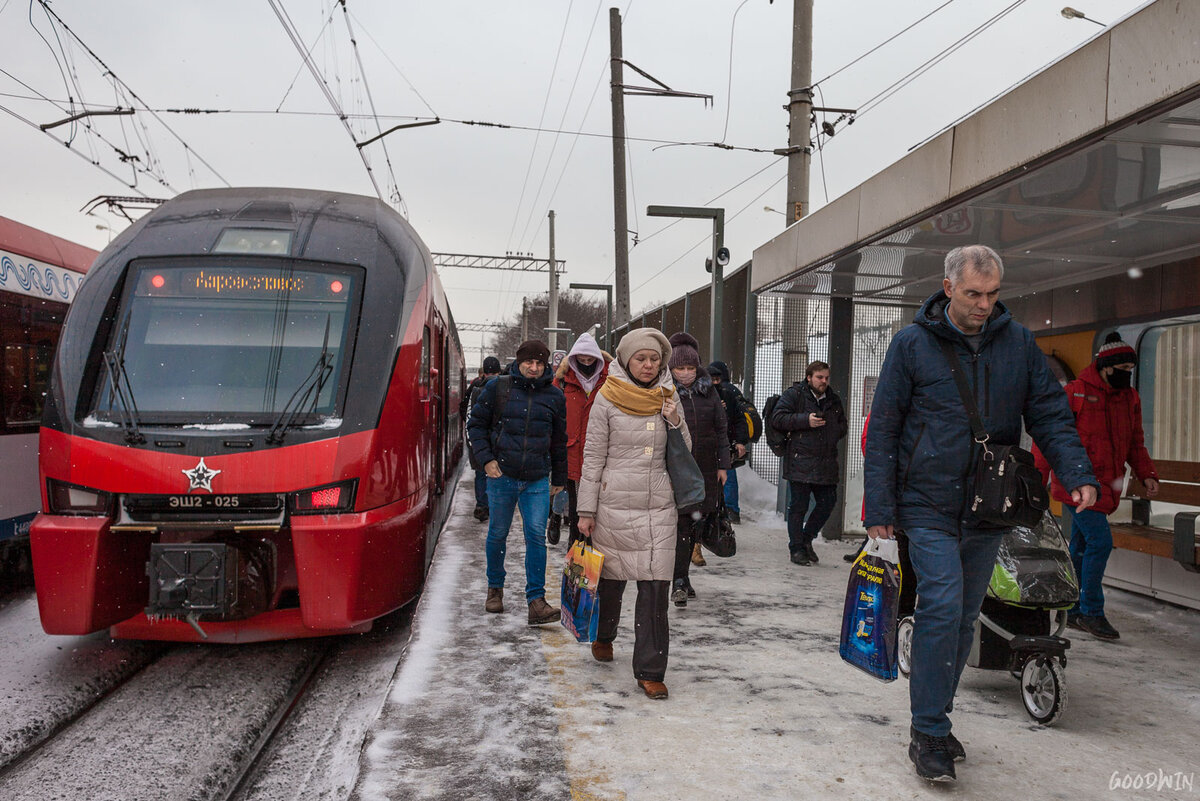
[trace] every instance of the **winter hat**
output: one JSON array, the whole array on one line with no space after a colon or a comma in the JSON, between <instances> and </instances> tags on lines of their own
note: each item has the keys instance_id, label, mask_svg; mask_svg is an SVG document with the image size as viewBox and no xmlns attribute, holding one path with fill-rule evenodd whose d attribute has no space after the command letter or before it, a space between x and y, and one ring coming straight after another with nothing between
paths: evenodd
<instances>
[{"instance_id":1,"label":"winter hat","mask_svg":"<svg viewBox=\"0 0 1200 801\"><path fill-rule=\"evenodd\" d=\"M604 354L591 334L583 333L575 342L566 360L570 367L575 373L576 377L585 393L590 394L600 379L605 361ZM591 373L584 373L575 357L583 355L592 357L597 360Z\"/></svg>"},{"instance_id":2,"label":"winter hat","mask_svg":"<svg viewBox=\"0 0 1200 801\"><path fill-rule=\"evenodd\" d=\"M726 363L722 361L714 361L709 364L708 369L709 375L713 377L720 377L725 382L731 382L731 375L728 367Z\"/></svg>"},{"instance_id":3,"label":"winter hat","mask_svg":"<svg viewBox=\"0 0 1200 801\"><path fill-rule=\"evenodd\" d=\"M634 354L643 349L658 350L662 355L664 361L669 361L672 354L672 347L664 334L659 330L647 327L632 330L623 336L617 345L616 354L617 360L621 367L627 371L630 360Z\"/></svg>"},{"instance_id":4,"label":"winter hat","mask_svg":"<svg viewBox=\"0 0 1200 801\"><path fill-rule=\"evenodd\" d=\"M484 374L491 375L499 374L502 368L499 359L494 356L490 356L484 359L482 368Z\"/></svg>"},{"instance_id":5,"label":"winter hat","mask_svg":"<svg viewBox=\"0 0 1200 801\"><path fill-rule=\"evenodd\" d=\"M701 363L698 351L698 341L691 335L685 332L679 332L672 335L669 340L673 349L668 366L672 368L691 366L699 369Z\"/></svg>"},{"instance_id":6,"label":"winter hat","mask_svg":"<svg viewBox=\"0 0 1200 801\"><path fill-rule=\"evenodd\" d=\"M1122 341L1119 334L1114 331L1105 338L1105 343L1100 347L1095 359L1095 365L1098 370L1120 364L1131 363L1136 367L1138 360L1135 350L1128 344Z\"/></svg>"},{"instance_id":7,"label":"winter hat","mask_svg":"<svg viewBox=\"0 0 1200 801\"><path fill-rule=\"evenodd\" d=\"M550 356L550 352L548 346L542 342L537 340L527 340L520 345L516 352L516 360L518 363L533 359L548 363Z\"/></svg>"}]
</instances>

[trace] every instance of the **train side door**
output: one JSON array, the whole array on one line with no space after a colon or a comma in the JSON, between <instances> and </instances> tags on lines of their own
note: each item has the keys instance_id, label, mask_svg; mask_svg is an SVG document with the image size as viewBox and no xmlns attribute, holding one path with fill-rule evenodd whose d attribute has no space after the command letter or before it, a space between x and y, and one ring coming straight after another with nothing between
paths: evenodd
<instances>
[{"instance_id":1,"label":"train side door","mask_svg":"<svg viewBox=\"0 0 1200 801\"><path fill-rule=\"evenodd\" d=\"M446 329L444 321L435 310L430 353L431 357L430 385L431 401L429 405L433 419L429 421L430 429L434 433L432 471L432 485L434 495L440 495L444 492L446 420L446 398L447 364L445 356L446 350Z\"/></svg>"}]
</instances>

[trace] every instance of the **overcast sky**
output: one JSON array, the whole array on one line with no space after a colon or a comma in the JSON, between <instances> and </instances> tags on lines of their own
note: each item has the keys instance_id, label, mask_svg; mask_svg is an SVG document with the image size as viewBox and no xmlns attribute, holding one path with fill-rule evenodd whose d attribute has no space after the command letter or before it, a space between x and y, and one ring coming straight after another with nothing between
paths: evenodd
<instances>
[{"instance_id":1,"label":"overcast sky","mask_svg":"<svg viewBox=\"0 0 1200 801\"><path fill-rule=\"evenodd\" d=\"M363 150L384 198L397 186L406 214L433 252L548 255L546 212L556 210L557 257L566 261L566 281L610 282L613 268L611 109L608 84L609 6L622 9L625 59L676 90L714 95L711 106L697 99L628 97L626 130L629 142L629 225L639 242L630 252L633 311L673 299L704 283L709 222L646 218L647 204L723 206L734 266L783 227L785 198L786 161L772 154L689 146L663 146L661 142L717 142L768 150L785 146L793 11L790 0L423 0L347 0L348 14L330 0L277 0L361 142L377 133L367 92L383 127L438 116L442 124L396 132ZM228 185L291 186L376 194L362 159L269 1L56 0L50 7L84 44L77 42L34 0L0 0L0 214L99 249L126 223L103 207L90 217L80 210L97 195L169 196L189 189ZM841 125L812 164L812 208L843 194L952 122L1103 30L1087 20L1062 18L1060 0L815 0L813 76L819 83L818 105L864 109L853 126ZM524 295L545 290L546 275L455 269L442 272L458 321L485 322L512 316ZM93 109L135 105L136 115L90 118L107 145L76 124L41 132L36 126L69 117L68 97ZM1011 5L1011 12L887 99L871 99ZM1145 4L1140 0L1079 0L1075 7L1110 25ZM944 4L925 21L826 81L828 76ZM139 99L120 93L83 46L89 48ZM136 178L117 148L154 172ZM215 109L221 113L182 115L161 109ZM465 125L450 120L498 123L525 129ZM464 344L478 347L479 334L465 334ZM625 83L646 83L627 70Z\"/></svg>"}]
</instances>

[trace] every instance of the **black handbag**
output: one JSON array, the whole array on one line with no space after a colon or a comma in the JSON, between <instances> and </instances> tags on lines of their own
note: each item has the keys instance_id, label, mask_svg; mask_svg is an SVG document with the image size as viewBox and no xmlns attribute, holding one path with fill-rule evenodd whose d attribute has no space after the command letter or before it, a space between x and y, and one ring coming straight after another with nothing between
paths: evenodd
<instances>
[{"instance_id":1,"label":"black handbag","mask_svg":"<svg viewBox=\"0 0 1200 801\"><path fill-rule=\"evenodd\" d=\"M990 442L952 344L943 338L940 344L967 412L977 453L971 466L968 485L971 493L968 508L971 517L985 524L1006 527L1020 526L1031 527L1038 524L1049 505L1049 499L1040 472L1036 469L1033 454L1015 445L998 445Z\"/></svg>"},{"instance_id":2,"label":"black handbag","mask_svg":"<svg viewBox=\"0 0 1200 801\"><path fill-rule=\"evenodd\" d=\"M665 460L674 495L676 507L680 510L685 510L698 505L705 500L706 494L704 477L684 439L680 429L672 427L668 423Z\"/></svg>"},{"instance_id":3,"label":"black handbag","mask_svg":"<svg viewBox=\"0 0 1200 801\"><path fill-rule=\"evenodd\" d=\"M717 510L706 515L702 520L697 523L699 542L707 549L715 555L723 558L735 556L737 546L735 533L722 497Z\"/></svg>"}]
</instances>

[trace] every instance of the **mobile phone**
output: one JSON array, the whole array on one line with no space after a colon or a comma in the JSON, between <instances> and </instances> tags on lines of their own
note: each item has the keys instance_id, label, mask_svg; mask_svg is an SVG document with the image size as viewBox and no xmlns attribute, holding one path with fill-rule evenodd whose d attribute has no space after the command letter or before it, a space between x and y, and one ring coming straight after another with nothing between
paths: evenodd
<instances>
[{"instance_id":1,"label":"mobile phone","mask_svg":"<svg viewBox=\"0 0 1200 801\"><path fill-rule=\"evenodd\" d=\"M824 411L819 411L814 413L814 416L819 419L825 419L827 413Z\"/></svg>"}]
</instances>

